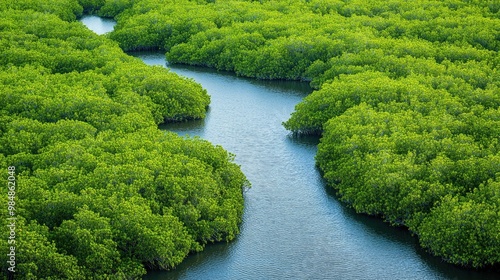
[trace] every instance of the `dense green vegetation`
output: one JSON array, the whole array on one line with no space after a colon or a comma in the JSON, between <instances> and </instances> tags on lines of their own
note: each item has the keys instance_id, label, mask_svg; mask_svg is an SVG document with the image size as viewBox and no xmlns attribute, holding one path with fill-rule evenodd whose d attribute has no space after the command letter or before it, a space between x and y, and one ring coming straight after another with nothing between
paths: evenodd
<instances>
[{"instance_id":1,"label":"dense green vegetation","mask_svg":"<svg viewBox=\"0 0 500 280\"><path fill-rule=\"evenodd\" d=\"M2 244L0 251L4 258L15 245L16 279L123 279L140 277L149 269L170 269L180 263L190 252L202 250L206 243L233 239L238 232L243 210L243 190L249 184L228 152L201 139L187 139L158 130L157 124L166 121L203 118L210 100L205 90L192 81L178 76L161 67L150 67L124 54L117 44L90 31L74 19L84 11L77 1L67 0L36 1L17 0L0 2L0 163L3 183L11 175L16 184L14 200L7 188L2 188L1 209ZM8 243L9 229L8 199L15 202L15 243ZM5 276L10 263L3 261L1 274Z\"/></svg>"},{"instance_id":2,"label":"dense green vegetation","mask_svg":"<svg viewBox=\"0 0 500 280\"><path fill-rule=\"evenodd\" d=\"M466 266L481 267L500 264L500 77L500 3L496 1L456 0L381 1L341 0L265 1L216 1L160 0L114 1L108 0L97 13L117 18L116 30L109 35L125 50L160 49L165 51L169 62L202 65L235 72L240 75L269 79L293 79L309 81L317 90L296 107L296 111L284 125L294 133L316 133L322 135L317 162L329 184L338 190L339 196L359 212L381 216L393 224L406 226L418 236L422 246L449 262Z\"/></svg>"}]
</instances>

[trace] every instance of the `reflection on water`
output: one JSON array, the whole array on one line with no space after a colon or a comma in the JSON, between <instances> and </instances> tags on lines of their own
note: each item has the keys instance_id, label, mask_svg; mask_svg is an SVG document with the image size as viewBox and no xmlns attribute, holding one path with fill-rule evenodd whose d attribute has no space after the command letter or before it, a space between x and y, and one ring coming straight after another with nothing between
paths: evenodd
<instances>
[{"instance_id":1,"label":"reflection on water","mask_svg":"<svg viewBox=\"0 0 500 280\"><path fill-rule=\"evenodd\" d=\"M194 120L183 122L173 123L161 124L160 123L159 128L163 130L169 130L177 132L179 135L188 136L202 135L205 128L206 119L201 119L203 120Z\"/></svg>"},{"instance_id":2,"label":"reflection on water","mask_svg":"<svg viewBox=\"0 0 500 280\"><path fill-rule=\"evenodd\" d=\"M114 27L117 23L112 19L107 19L94 16L90 16L86 15L81 18L80 21L90 29L96 33L96 34L100 35L113 31Z\"/></svg>"}]
</instances>

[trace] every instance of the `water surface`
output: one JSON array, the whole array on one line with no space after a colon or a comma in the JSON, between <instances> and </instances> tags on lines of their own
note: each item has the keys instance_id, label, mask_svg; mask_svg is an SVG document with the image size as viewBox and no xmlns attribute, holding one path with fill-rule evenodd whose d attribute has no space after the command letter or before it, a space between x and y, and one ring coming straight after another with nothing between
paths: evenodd
<instances>
[{"instance_id":1,"label":"water surface","mask_svg":"<svg viewBox=\"0 0 500 280\"><path fill-rule=\"evenodd\" d=\"M113 19L103 18L95 16L85 15L80 20L82 23L88 27L97 34L100 35L113 31L114 27L117 23Z\"/></svg>"}]
</instances>

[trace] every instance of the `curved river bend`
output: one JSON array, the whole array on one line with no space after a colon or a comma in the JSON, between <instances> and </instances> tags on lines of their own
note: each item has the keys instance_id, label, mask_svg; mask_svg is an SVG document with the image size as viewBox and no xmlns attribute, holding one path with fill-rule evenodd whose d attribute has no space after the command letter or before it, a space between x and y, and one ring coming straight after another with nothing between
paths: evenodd
<instances>
[{"instance_id":1,"label":"curved river bend","mask_svg":"<svg viewBox=\"0 0 500 280\"><path fill-rule=\"evenodd\" d=\"M231 74L195 67L169 65L171 71L193 79L204 87L211 96L210 110L205 120L166 125L159 128L174 131L182 135L199 136L223 147L236 155L236 161L253 185L245 195L245 210L240 234L234 242L210 245L202 252L190 256L175 270L168 272L151 272L144 279L500 279L498 274L470 271L449 265L419 249L418 243L406 230L391 227L378 219L356 214L337 201L333 194L328 190L315 166L314 159L318 140L314 138L293 138L280 124L287 119L297 103L312 91L305 83L274 81L261 81L237 77ZM81 20L98 34L112 30L114 23L95 17L86 17ZM141 58L146 64L167 66L162 53L136 53L131 55Z\"/></svg>"}]
</instances>

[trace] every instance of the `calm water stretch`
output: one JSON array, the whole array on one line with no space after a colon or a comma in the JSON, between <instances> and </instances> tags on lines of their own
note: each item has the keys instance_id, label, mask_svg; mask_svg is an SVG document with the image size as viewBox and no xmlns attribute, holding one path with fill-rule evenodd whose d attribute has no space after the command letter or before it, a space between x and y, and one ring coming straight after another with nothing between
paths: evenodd
<instances>
[{"instance_id":1,"label":"calm water stretch","mask_svg":"<svg viewBox=\"0 0 500 280\"><path fill-rule=\"evenodd\" d=\"M174 72L193 79L207 89L212 100L206 120L166 125L159 128L174 131L182 135L199 136L225 148L236 155L236 160L252 184L252 188L245 194L245 211L240 235L233 242L210 245L202 252L190 256L174 270L169 272L150 272L145 279L500 279L498 274L470 271L445 264L438 258L432 257L419 248L416 238L412 237L406 230L392 227L378 219L357 214L339 202L325 185L314 163L318 138L293 138L281 125L289 116L297 103L311 91L307 84L295 82L261 81L237 77L231 74L195 67L168 65L162 53L132 53L148 64L167 66ZM85 17L82 22L99 34L113 30L114 22L94 17Z\"/></svg>"}]
</instances>

